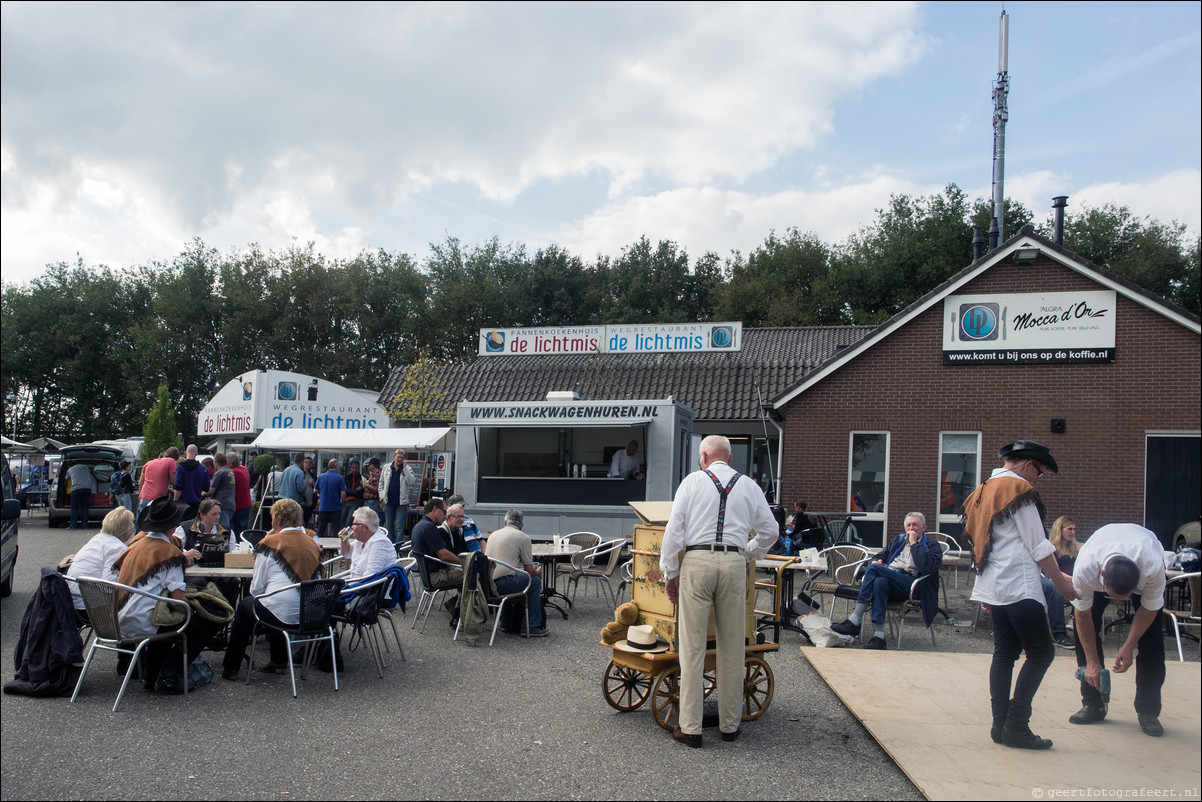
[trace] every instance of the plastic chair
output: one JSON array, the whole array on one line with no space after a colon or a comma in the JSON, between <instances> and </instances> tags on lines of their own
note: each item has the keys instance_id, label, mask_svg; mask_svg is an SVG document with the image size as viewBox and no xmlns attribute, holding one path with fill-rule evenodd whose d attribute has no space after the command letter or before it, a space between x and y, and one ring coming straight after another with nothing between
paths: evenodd
<instances>
[{"instance_id":1,"label":"plastic chair","mask_svg":"<svg viewBox=\"0 0 1202 802\"><path fill-rule=\"evenodd\" d=\"M410 629L416 628L419 616L422 623L419 632L424 633L425 626L430 612L441 594L448 590L454 589L455 586L433 587L431 583L429 572L429 562L433 562L450 567L463 567L457 563L450 563L431 556L417 556L416 561L423 589Z\"/></svg>"},{"instance_id":2,"label":"plastic chair","mask_svg":"<svg viewBox=\"0 0 1202 802\"><path fill-rule=\"evenodd\" d=\"M258 529L246 529L241 532L239 538L240 542L248 545L253 550L264 537L268 534L268 530Z\"/></svg>"},{"instance_id":3,"label":"plastic chair","mask_svg":"<svg viewBox=\"0 0 1202 802\"><path fill-rule=\"evenodd\" d=\"M103 579L81 577L76 580L89 617L94 637L70 702L75 701L79 694L97 648L129 655L131 659L112 710L116 711L145 647L150 643L164 641L179 642L183 656L182 665L183 686L187 694L187 636L185 630L191 618L191 606L186 602L166 597L169 606L180 607L185 613L184 621L176 629L169 632L157 632L151 635L130 637L122 635L119 621L117 595L121 591L150 598L157 601L164 598L140 589Z\"/></svg>"},{"instance_id":4,"label":"plastic chair","mask_svg":"<svg viewBox=\"0 0 1202 802\"><path fill-rule=\"evenodd\" d=\"M506 603L510 601L520 601L524 602L531 583L531 575L523 569L500 560L492 560L481 553L480 558L489 559L491 564L490 573L498 565L508 568L515 574L525 578L525 583L520 590L504 594L496 594L491 582L486 592L487 604L489 608L493 610L494 621L489 642L489 647L493 645L498 628L503 616L503 611ZM525 623L524 631L528 633L530 629L529 620L529 606L524 607ZM453 640L457 640L462 620L456 624Z\"/></svg>"},{"instance_id":5,"label":"plastic chair","mask_svg":"<svg viewBox=\"0 0 1202 802\"><path fill-rule=\"evenodd\" d=\"M297 697L293 651L293 645L305 644L306 648L302 668L302 678L312 655L312 645L326 640L329 644L335 691L339 690L334 629L331 620L345 582L340 579L319 579L285 586L255 598L253 609L256 618L251 635L251 649L247 685L253 673L256 635L259 627L283 634L287 646L289 671L293 698ZM263 599L293 589L299 590L300 617L296 625L276 625L260 618L260 612L267 609L261 605Z\"/></svg>"},{"instance_id":6,"label":"plastic chair","mask_svg":"<svg viewBox=\"0 0 1202 802\"><path fill-rule=\"evenodd\" d=\"M354 652L359 645L366 645L370 650L380 678L384 677L383 670L385 665L383 639L379 630L381 609L384 604L384 596L396 578L393 571L400 567L393 567L344 588L345 592L342 598L347 604L342 611L334 614L333 619L344 629L350 626L351 634L347 642L347 652Z\"/></svg>"},{"instance_id":7,"label":"plastic chair","mask_svg":"<svg viewBox=\"0 0 1202 802\"><path fill-rule=\"evenodd\" d=\"M618 565L622 549L627 542L623 537L594 546L592 549L582 551L573 555L570 564L572 570L569 575L568 583L572 588L571 604L575 606L575 596L581 582L587 582L593 579L604 583L606 601L616 607L616 596L610 580Z\"/></svg>"},{"instance_id":8,"label":"plastic chair","mask_svg":"<svg viewBox=\"0 0 1202 802\"><path fill-rule=\"evenodd\" d=\"M1190 599L1189 609L1169 609L1166 604L1165 611L1172 621L1180 661L1184 662L1181 634L1181 627L1202 627L1202 573L1194 572L1170 578L1166 584L1166 600L1170 598L1169 592L1170 586L1177 584L1187 586ZM1154 622L1153 626L1159 625Z\"/></svg>"},{"instance_id":9,"label":"plastic chair","mask_svg":"<svg viewBox=\"0 0 1202 802\"><path fill-rule=\"evenodd\" d=\"M826 579L822 579L822 573L809 580L802 589L810 595L828 595L832 597L831 608L833 613L835 598L845 599L845 610L849 605L849 601L857 598L860 588L857 578L860 567L869 560L869 549L855 545L839 545L830 547L819 552L819 556L826 560Z\"/></svg>"}]
</instances>

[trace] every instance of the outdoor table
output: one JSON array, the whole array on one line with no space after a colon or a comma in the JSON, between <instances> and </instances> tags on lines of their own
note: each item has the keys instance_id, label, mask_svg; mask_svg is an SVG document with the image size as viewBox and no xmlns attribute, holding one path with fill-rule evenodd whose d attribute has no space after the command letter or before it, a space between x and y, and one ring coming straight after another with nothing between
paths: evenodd
<instances>
[{"instance_id":1,"label":"outdoor table","mask_svg":"<svg viewBox=\"0 0 1202 802\"><path fill-rule=\"evenodd\" d=\"M825 558L810 554L792 562L783 562L779 560L764 559L756 561L756 569L772 573L781 570L785 571L781 595L776 601L780 627L800 632L801 628L796 624L790 608L787 614L785 604L791 605L794 596L794 585L797 572L804 572L807 581L813 573L825 571L827 566Z\"/></svg>"},{"instance_id":2,"label":"outdoor table","mask_svg":"<svg viewBox=\"0 0 1202 802\"><path fill-rule=\"evenodd\" d=\"M570 560L572 555L582 550L579 545L569 544L544 543L532 543L532 553L542 566L542 596L544 607L552 607L559 611L565 620L568 616L565 609L551 600L556 596L563 598L570 608L571 603L566 595L558 592L556 563Z\"/></svg>"}]
</instances>

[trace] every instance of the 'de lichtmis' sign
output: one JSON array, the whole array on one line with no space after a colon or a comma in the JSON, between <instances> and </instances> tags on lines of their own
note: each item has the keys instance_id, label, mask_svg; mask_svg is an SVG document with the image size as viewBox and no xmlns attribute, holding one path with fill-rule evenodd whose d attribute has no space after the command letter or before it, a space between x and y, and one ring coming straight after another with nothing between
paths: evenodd
<instances>
[{"instance_id":1,"label":"'de lichtmis' sign","mask_svg":"<svg viewBox=\"0 0 1202 802\"><path fill-rule=\"evenodd\" d=\"M621 353L702 352L709 351L741 351L741 322L724 322L720 323L623 325L537 328L501 328L480 330L478 352L480 356Z\"/></svg>"}]
</instances>

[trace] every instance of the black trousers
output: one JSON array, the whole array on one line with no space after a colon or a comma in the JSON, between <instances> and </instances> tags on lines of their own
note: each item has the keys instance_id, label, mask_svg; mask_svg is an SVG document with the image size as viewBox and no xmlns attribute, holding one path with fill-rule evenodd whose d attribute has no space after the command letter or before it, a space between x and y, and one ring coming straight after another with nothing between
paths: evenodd
<instances>
[{"instance_id":1,"label":"black trousers","mask_svg":"<svg viewBox=\"0 0 1202 802\"><path fill-rule=\"evenodd\" d=\"M1054 647L1045 607L1039 602L1028 598L1012 604L992 606L992 619L995 647L989 676L992 712L995 717L1006 715L1012 699L1022 710L1029 711L1033 698L1054 658ZM1025 651L1026 658L1011 693L1014 666L1020 654Z\"/></svg>"},{"instance_id":2,"label":"black trousers","mask_svg":"<svg viewBox=\"0 0 1202 802\"><path fill-rule=\"evenodd\" d=\"M246 650L249 644L252 630L256 620L254 610L255 598L248 595L239 602L230 630L229 639L223 662L223 669L231 671L238 670L247 656ZM282 633L272 630L266 630L268 635L271 662L276 665L283 665L288 663L287 643ZM264 621L280 626L289 626L280 621L265 608L260 607L259 613Z\"/></svg>"},{"instance_id":3,"label":"black trousers","mask_svg":"<svg viewBox=\"0 0 1202 802\"><path fill-rule=\"evenodd\" d=\"M162 671L169 676L177 673L181 667L181 651L178 643L155 642L145 648L146 662L146 681L154 681ZM187 637L187 664L190 665L205 648L215 635L225 625L213 622L198 615L194 611L185 630ZM175 627L162 627L159 631L166 632L174 631Z\"/></svg>"},{"instance_id":4,"label":"black trousers","mask_svg":"<svg viewBox=\"0 0 1202 802\"><path fill-rule=\"evenodd\" d=\"M1158 611L1156 617L1137 643L1135 659L1135 677L1136 689L1134 708L1140 714L1159 716L1161 711L1161 690L1166 676L1163 634L1164 622L1162 611ZM1099 659L1105 668L1102 621L1104 609L1111 601L1105 593L1095 592L1091 614L1096 633L1095 645ZM1085 705L1101 707L1103 703L1100 691L1087 683L1081 682L1082 701ZM1077 662L1079 667L1085 666L1086 660L1079 636L1076 647ZM1133 595L1130 601L1137 609L1140 605L1140 595Z\"/></svg>"}]
</instances>

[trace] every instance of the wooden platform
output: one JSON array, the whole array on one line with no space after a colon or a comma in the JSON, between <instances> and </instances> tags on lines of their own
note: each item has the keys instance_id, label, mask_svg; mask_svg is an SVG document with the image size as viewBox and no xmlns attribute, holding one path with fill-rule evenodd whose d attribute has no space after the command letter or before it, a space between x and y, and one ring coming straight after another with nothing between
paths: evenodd
<instances>
[{"instance_id":1,"label":"wooden platform","mask_svg":"<svg viewBox=\"0 0 1202 802\"><path fill-rule=\"evenodd\" d=\"M1202 770L1198 761L1202 750L1202 664L1168 662L1161 718L1166 736L1157 739L1142 734L1133 708L1134 674L1114 675L1110 714L1104 722L1087 726L1072 726L1067 718L1080 708L1079 684L1074 677L1076 662L1071 654L1058 655L1044 679L1034 705L1031 730L1055 743L1051 750L1035 752L994 745L989 737L990 719L988 681L991 655L894 651L872 652L856 649L802 647L801 651L843 702L929 800L1091 798L1120 798L1124 796L1153 796L1198 799ZM898 682L898 678L913 678L914 682Z\"/></svg>"}]
</instances>

